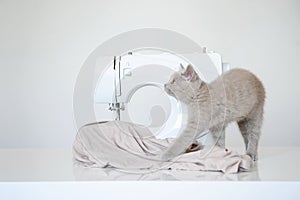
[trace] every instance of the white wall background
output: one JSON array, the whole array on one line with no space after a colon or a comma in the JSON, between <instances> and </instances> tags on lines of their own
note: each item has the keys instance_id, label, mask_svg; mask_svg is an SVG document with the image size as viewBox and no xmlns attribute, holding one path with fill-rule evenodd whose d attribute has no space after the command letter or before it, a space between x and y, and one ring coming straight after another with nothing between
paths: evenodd
<instances>
[{"instance_id":1,"label":"white wall background","mask_svg":"<svg viewBox=\"0 0 300 200\"><path fill-rule=\"evenodd\" d=\"M76 127L73 120L72 101L73 90L77 75L84 61L93 50L104 41L122 32L145 27L155 27L173 30L188 36L202 46L206 46L222 54L223 58L234 66L239 66L250 70L259 76L265 84L267 96L265 121L260 145L269 146L300 146L300 104L300 0L229 0L223 1L209 0L150 0L129 1L100 0L96 1L58 0L47 1L31 0L0 0L0 144L0 148L43 147L71 147L76 131ZM229 145L240 146L242 142L237 127L233 125L227 129Z\"/></svg>"}]
</instances>

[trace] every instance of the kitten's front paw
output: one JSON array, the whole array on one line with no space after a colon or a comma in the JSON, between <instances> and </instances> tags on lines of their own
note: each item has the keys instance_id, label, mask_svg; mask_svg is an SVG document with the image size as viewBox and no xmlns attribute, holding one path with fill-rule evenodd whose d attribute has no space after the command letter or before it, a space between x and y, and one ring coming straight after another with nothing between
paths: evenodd
<instances>
[{"instance_id":1,"label":"kitten's front paw","mask_svg":"<svg viewBox=\"0 0 300 200\"><path fill-rule=\"evenodd\" d=\"M175 154L174 156L172 152L167 152L169 151L165 152L160 156L160 159L163 161L169 161L173 159L176 155Z\"/></svg>"}]
</instances>

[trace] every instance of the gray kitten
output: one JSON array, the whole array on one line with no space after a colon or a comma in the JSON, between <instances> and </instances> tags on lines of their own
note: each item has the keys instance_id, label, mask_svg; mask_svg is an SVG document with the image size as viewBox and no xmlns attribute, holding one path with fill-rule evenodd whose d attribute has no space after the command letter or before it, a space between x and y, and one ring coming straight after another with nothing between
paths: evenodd
<instances>
[{"instance_id":1,"label":"gray kitten","mask_svg":"<svg viewBox=\"0 0 300 200\"><path fill-rule=\"evenodd\" d=\"M244 69L233 69L225 73L209 84L201 80L190 64L184 72L177 72L172 75L169 82L165 84L165 91L187 106L188 114L188 122L185 129L175 141L161 156L161 160L170 160L182 153L192 144L200 133L208 129L211 133L217 145L223 147L225 146L225 135L224 130L229 122L236 121L243 137L246 148L246 152L253 160L257 160L257 154L258 142L260 135L263 118L265 94L264 88L261 82L255 75Z\"/></svg>"}]
</instances>

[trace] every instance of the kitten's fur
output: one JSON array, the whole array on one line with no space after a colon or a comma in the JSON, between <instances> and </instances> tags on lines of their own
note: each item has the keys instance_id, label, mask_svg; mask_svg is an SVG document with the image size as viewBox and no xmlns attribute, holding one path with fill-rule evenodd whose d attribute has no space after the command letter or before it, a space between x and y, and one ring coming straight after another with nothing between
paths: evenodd
<instances>
[{"instance_id":1,"label":"kitten's fur","mask_svg":"<svg viewBox=\"0 0 300 200\"><path fill-rule=\"evenodd\" d=\"M177 72L172 75L169 82L165 84L165 90L169 95L173 96L187 106L188 110L188 123L185 129L175 141L161 156L161 160L169 160L185 151L186 148L193 143L198 134L208 129L211 131L212 135L218 146L225 147L225 139L224 130L228 123L235 121L237 122L245 143L246 148L246 152L253 160L257 160L257 150L263 118L263 111L265 96L265 91L263 86L259 79L253 74L246 70L242 69L233 69L225 73L214 81L208 84L201 80L190 64L186 69L181 72Z\"/></svg>"}]
</instances>

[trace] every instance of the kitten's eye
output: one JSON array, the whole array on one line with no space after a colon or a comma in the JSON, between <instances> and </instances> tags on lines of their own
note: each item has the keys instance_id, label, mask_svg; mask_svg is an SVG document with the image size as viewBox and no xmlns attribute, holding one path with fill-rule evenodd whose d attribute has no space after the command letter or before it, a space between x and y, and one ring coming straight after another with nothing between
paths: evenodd
<instances>
[{"instance_id":1,"label":"kitten's eye","mask_svg":"<svg viewBox=\"0 0 300 200\"><path fill-rule=\"evenodd\" d=\"M175 82L175 79L174 79L169 83L172 84Z\"/></svg>"}]
</instances>

